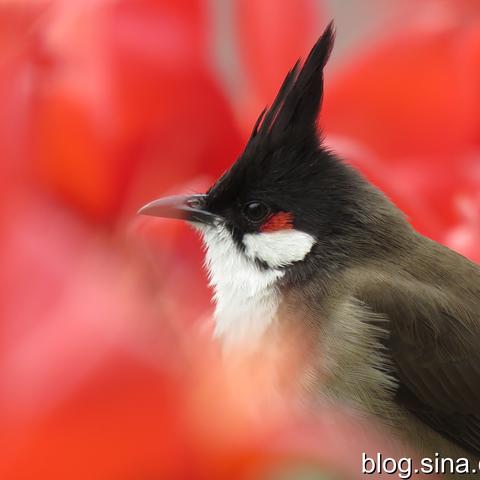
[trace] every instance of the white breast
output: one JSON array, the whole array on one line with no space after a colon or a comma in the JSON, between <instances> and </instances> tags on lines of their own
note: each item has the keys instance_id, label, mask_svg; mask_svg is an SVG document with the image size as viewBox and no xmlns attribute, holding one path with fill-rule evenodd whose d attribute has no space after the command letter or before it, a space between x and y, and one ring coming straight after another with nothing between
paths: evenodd
<instances>
[{"instance_id":1,"label":"white breast","mask_svg":"<svg viewBox=\"0 0 480 480\"><path fill-rule=\"evenodd\" d=\"M268 327L274 320L280 300L276 284L278 280L283 276L284 272L278 269L261 269L237 247L228 230L220 225L214 228L208 227L201 229L206 247L206 265L209 275L210 283L214 290L215 310L215 336L220 338L226 347L237 345L254 346Z\"/></svg>"}]
</instances>

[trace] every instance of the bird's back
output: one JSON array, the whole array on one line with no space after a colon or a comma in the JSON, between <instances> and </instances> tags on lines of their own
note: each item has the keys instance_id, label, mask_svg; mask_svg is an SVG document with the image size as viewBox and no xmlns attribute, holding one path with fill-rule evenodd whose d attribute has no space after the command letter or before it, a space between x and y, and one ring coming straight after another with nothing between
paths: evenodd
<instances>
[{"instance_id":1,"label":"bird's back","mask_svg":"<svg viewBox=\"0 0 480 480\"><path fill-rule=\"evenodd\" d=\"M318 343L318 349L313 349L310 366L306 374L309 392L322 392L320 396L345 402L380 418L383 423L426 454L480 457L480 267L457 253L412 231L411 243L389 261L384 258L370 261L359 266L353 265L325 279L315 278L286 297L293 305L306 305L296 313Z\"/></svg>"}]
</instances>

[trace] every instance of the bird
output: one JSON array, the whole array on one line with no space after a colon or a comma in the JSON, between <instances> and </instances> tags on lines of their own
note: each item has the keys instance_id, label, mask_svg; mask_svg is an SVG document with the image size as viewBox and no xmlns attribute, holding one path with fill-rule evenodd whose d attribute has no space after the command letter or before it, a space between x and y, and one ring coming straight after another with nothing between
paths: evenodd
<instances>
[{"instance_id":1,"label":"bird","mask_svg":"<svg viewBox=\"0 0 480 480\"><path fill-rule=\"evenodd\" d=\"M374 417L420 453L480 459L480 265L417 232L388 197L328 147L318 124L324 89L324 70L333 48L335 31L332 21L324 31L304 61L298 60L285 78L273 102L260 113L243 152L225 173L203 194L169 196L152 201L139 210L140 214L186 220L199 232L205 245L205 262L214 294L215 337L227 348L246 345L261 349L265 339L284 321L301 327L300 341L304 341L307 363L299 382L307 395L320 394L334 402L346 402L358 411Z\"/></svg>"}]
</instances>

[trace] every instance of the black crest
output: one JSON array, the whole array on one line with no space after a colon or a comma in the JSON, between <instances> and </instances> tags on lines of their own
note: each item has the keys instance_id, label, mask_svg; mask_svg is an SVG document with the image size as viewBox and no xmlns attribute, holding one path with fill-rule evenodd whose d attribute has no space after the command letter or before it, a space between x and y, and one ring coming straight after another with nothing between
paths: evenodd
<instances>
[{"instance_id":1,"label":"black crest","mask_svg":"<svg viewBox=\"0 0 480 480\"><path fill-rule=\"evenodd\" d=\"M330 23L316 43L303 63L299 60L286 76L272 105L261 113L253 129L251 136L243 153L226 173L209 189L209 206L214 209L220 209L235 202L245 202L249 197L262 198L272 203L275 196L278 203L284 203L290 196L301 190L303 196L306 185L316 181L317 177L322 175L329 162L325 161L316 161L321 153L319 148L320 144L317 132L317 119L323 96L323 70L331 53L334 41L334 23Z\"/></svg>"},{"instance_id":2,"label":"black crest","mask_svg":"<svg viewBox=\"0 0 480 480\"><path fill-rule=\"evenodd\" d=\"M334 29L332 21L327 27L312 49L302 66L300 59L287 75L275 99L270 108L264 110L260 115L254 127L249 144L268 139L274 142L287 135L299 135L303 137L307 136L316 135L316 123L323 96L323 70L328 60L333 47L334 39Z\"/></svg>"}]
</instances>

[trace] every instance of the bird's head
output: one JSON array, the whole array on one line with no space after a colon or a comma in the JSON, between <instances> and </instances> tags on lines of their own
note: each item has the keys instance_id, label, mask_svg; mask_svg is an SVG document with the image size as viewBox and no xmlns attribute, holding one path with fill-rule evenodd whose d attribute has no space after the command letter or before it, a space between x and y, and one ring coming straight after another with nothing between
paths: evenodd
<instances>
[{"instance_id":1,"label":"bird's head","mask_svg":"<svg viewBox=\"0 0 480 480\"><path fill-rule=\"evenodd\" d=\"M368 233L362 224L366 218L375 218L376 212L363 215L358 194L365 184L356 173L342 163L324 147L318 134L317 121L323 95L323 70L331 52L334 39L333 27L331 23L314 46L303 65L299 61L287 75L272 105L261 113L243 153L231 167L205 194L169 197L151 202L139 211L144 214L183 219L193 223L203 233L208 249L220 249L225 262L230 248L260 269L283 270L302 263L319 251L327 255L351 255L349 244L343 241L348 237L350 242L355 229L363 230L361 235Z\"/></svg>"}]
</instances>

